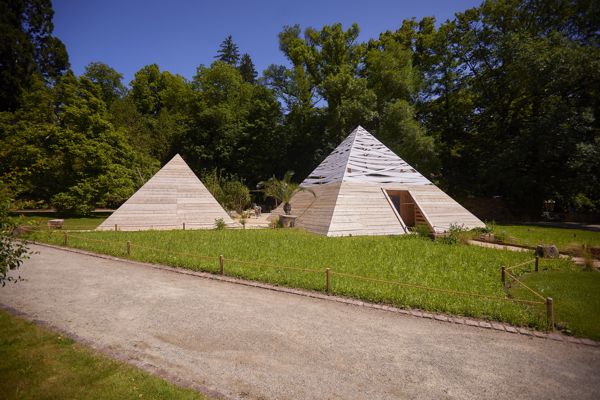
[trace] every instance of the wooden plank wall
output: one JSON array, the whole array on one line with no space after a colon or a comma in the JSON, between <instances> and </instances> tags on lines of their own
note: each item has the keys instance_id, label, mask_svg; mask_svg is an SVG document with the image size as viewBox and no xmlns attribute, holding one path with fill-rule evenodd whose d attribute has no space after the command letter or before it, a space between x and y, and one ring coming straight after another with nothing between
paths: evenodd
<instances>
[{"instance_id":1,"label":"wooden plank wall","mask_svg":"<svg viewBox=\"0 0 600 400\"><path fill-rule=\"evenodd\" d=\"M342 182L327 236L368 235L397 235L404 234L405 230L396 216L392 207L381 190L381 186L377 184L372 184L348 182Z\"/></svg>"},{"instance_id":2,"label":"wooden plank wall","mask_svg":"<svg viewBox=\"0 0 600 400\"><path fill-rule=\"evenodd\" d=\"M340 186L340 183L332 183L334 184L316 185L310 186L310 189L314 191L316 197L306 191L297 193L292 199L290 203L292 207L292 214L297 216L296 226L301 227L311 232L323 235L327 234L335 207ZM283 214L283 205L281 205L271 212L277 216Z\"/></svg>"},{"instance_id":3,"label":"wooden plank wall","mask_svg":"<svg viewBox=\"0 0 600 400\"><path fill-rule=\"evenodd\" d=\"M425 185L423 186L410 186L409 191L423 216L429 223L435 232L447 231L452 224L464 226L467 229L471 229L485 226L485 224L462 206L448 195L440 189L433 185Z\"/></svg>"},{"instance_id":4,"label":"wooden plank wall","mask_svg":"<svg viewBox=\"0 0 600 400\"><path fill-rule=\"evenodd\" d=\"M118 229L124 231L149 230L182 229L185 222L187 229L208 229L214 227L215 219L222 218L228 225L233 226L237 225L214 198L181 157L177 155L97 228L97 230L113 230L116 223Z\"/></svg>"}]
</instances>

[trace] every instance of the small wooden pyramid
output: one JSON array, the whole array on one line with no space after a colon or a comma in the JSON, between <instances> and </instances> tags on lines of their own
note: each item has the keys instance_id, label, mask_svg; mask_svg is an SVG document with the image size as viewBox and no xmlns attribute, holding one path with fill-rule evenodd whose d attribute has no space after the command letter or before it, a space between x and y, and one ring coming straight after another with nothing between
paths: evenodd
<instances>
[{"instance_id":1,"label":"small wooden pyramid","mask_svg":"<svg viewBox=\"0 0 600 400\"><path fill-rule=\"evenodd\" d=\"M222 219L229 226L238 226L235 223L180 156L176 155L96 229L101 230L120 230L126 231L183 229L185 223L185 229L209 229L215 227L215 219Z\"/></svg>"}]
</instances>

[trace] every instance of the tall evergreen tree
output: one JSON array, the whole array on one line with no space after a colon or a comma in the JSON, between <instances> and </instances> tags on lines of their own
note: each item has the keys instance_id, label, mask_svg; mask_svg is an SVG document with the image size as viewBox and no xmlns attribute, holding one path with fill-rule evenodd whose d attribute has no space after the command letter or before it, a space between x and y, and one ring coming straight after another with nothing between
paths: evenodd
<instances>
[{"instance_id":1,"label":"tall evergreen tree","mask_svg":"<svg viewBox=\"0 0 600 400\"><path fill-rule=\"evenodd\" d=\"M257 73L255 67L249 54L245 53L242 56L239 67L239 70L245 82L252 83L256 82Z\"/></svg>"},{"instance_id":2,"label":"tall evergreen tree","mask_svg":"<svg viewBox=\"0 0 600 400\"><path fill-rule=\"evenodd\" d=\"M235 66L237 66L240 60L240 56L238 46L234 42L230 34L220 45L220 47L215 58L228 64Z\"/></svg>"},{"instance_id":3,"label":"tall evergreen tree","mask_svg":"<svg viewBox=\"0 0 600 400\"><path fill-rule=\"evenodd\" d=\"M58 39L52 35L53 27L52 19L54 13L50 0L0 0L0 74L0 111L13 111L20 105L22 92L27 90L33 82L33 75L38 74L48 81L53 81L62 76L69 67L68 57L64 44Z\"/></svg>"}]
</instances>

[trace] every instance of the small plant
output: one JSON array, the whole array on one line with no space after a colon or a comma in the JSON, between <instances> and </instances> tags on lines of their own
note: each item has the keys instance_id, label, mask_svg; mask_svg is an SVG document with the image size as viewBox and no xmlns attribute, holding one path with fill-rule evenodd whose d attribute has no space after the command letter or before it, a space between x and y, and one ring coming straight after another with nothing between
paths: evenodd
<instances>
[{"instance_id":1,"label":"small plant","mask_svg":"<svg viewBox=\"0 0 600 400\"><path fill-rule=\"evenodd\" d=\"M583 259L583 270L588 272L593 271L594 261L593 255L589 245L583 243L581 246L575 249L574 253Z\"/></svg>"},{"instance_id":2,"label":"small plant","mask_svg":"<svg viewBox=\"0 0 600 400\"><path fill-rule=\"evenodd\" d=\"M282 223L279 218L279 216L276 216L275 219L271 220L269 223L269 228L274 229L281 228L283 227Z\"/></svg>"},{"instance_id":3,"label":"small plant","mask_svg":"<svg viewBox=\"0 0 600 400\"><path fill-rule=\"evenodd\" d=\"M431 229L425 224L418 224L411 230L419 237L431 239L432 237Z\"/></svg>"},{"instance_id":4,"label":"small plant","mask_svg":"<svg viewBox=\"0 0 600 400\"><path fill-rule=\"evenodd\" d=\"M302 191L306 191L310 193L316 198L316 195L314 191L308 188L301 187L300 185L290 181L294 173L291 170L285 173L284 178L280 180L273 176L273 177L266 181L259 182L257 188L261 191L268 197L274 198L278 202L283 203L283 208L286 215L290 215L292 208L290 201L295 194Z\"/></svg>"},{"instance_id":5,"label":"small plant","mask_svg":"<svg viewBox=\"0 0 600 400\"><path fill-rule=\"evenodd\" d=\"M463 225L451 224L446 234L438 238L438 242L446 244L456 244L462 242L466 240L465 234L466 230Z\"/></svg>"},{"instance_id":6,"label":"small plant","mask_svg":"<svg viewBox=\"0 0 600 400\"><path fill-rule=\"evenodd\" d=\"M245 229L247 221L251 216L251 212L247 210L243 211L242 210L241 215L239 221L242 224L243 228L244 229Z\"/></svg>"},{"instance_id":7,"label":"small plant","mask_svg":"<svg viewBox=\"0 0 600 400\"><path fill-rule=\"evenodd\" d=\"M226 226L225 222L223 218L218 218L216 219L215 220L215 230L224 230Z\"/></svg>"}]
</instances>

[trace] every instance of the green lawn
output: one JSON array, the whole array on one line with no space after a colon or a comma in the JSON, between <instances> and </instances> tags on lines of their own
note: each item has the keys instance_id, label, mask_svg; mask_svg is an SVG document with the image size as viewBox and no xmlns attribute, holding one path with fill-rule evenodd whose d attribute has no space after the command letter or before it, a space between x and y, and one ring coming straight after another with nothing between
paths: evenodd
<instances>
[{"instance_id":1,"label":"green lawn","mask_svg":"<svg viewBox=\"0 0 600 400\"><path fill-rule=\"evenodd\" d=\"M600 272L584 272L552 271L543 273L529 273L523 277L526 284L544 294L544 296L552 297L555 303L555 319L558 325L566 329L576 336L584 336L600 341ZM523 295L524 289L516 287L510 291L517 296Z\"/></svg>"},{"instance_id":2,"label":"green lawn","mask_svg":"<svg viewBox=\"0 0 600 400\"><path fill-rule=\"evenodd\" d=\"M88 232L69 235L69 246L90 250L122 257L126 256L126 241L132 242L132 259L213 272L219 271L217 257L221 254L225 256L225 274L276 284L323 291L325 287L325 268L332 270L332 291L336 294L396 305L504 321L518 325L545 327L544 307L531 308L510 302L462 296L373 282L366 282L334 274L343 273L439 288L462 291L501 298L506 297L500 282L500 266L512 265L532 258L532 254L514 252L457 244L444 244L413 236L387 237L358 237L328 238L296 230L266 230L177 231L115 232ZM232 259L294 267L315 269L319 272L307 272L260 267L234 261ZM31 238L56 244L62 244L62 233L39 232ZM547 269L568 271L575 268L569 261L548 263ZM523 294L523 299L536 300L531 295ZM207 260L199 255L213 257Z\"/></svg>"},{"instance_id":3,"label":"green lawn","mask_svg":"<svg viewBox=\"0 0 600 400\"><path fill-rule=\"evenodd\" d=\"M67 217L56 214L41 213L37 214L28 214L20 216L22 224L41 229L48 230L47 222L52 219L60 218L65 220L63 228L65 230L93 230L107 218L107 214L99 213L89 217Z\"/></svg>"},{"instance_id":4,"label":"green lawn","mask_svg":"<svg viewBox=\"0 0 600 400\"><path fill-rule=\"evenodd\" d=\"M539 244L553 244L557 246L560 251L567 251L574 247L581 247L582 244L595 247L600 247L600 232L595 232L586 230L536 226L526 225L495 225L493 228L493 233L504 242L508 244L514 244L534 247Z\"/></svg>"},{"instance_id":5,"label":"green lawn","mask_svg":"<svg viewBox=\"0 0 600 400\"><path fill-rule=\"evenodd\" d=\"M0 311L0 374L2 383L0 387L0 398L8 400L13 399L171 399L205 399L207 398L191 390L179 388L161 379L121 362L117 362L75 343L70 339L21 319Z\"/></svg>"}]
</instances>

